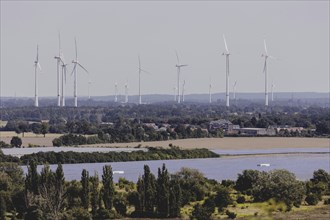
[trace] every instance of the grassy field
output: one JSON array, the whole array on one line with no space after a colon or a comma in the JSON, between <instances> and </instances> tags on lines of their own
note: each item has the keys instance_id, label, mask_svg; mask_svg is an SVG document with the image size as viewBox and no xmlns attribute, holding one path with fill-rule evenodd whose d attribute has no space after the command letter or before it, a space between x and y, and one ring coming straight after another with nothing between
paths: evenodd
<instances>
[{"instance_id":1,"label":"grassy field","mask_svg":"<svg viewBox=\"0 0 330 220\"><path fill-rule=\"evenodd\" d=\"M236 150L253 149L289 148L329 148L330 144L330 138L299 138L291 137L293 138L273 137L241 137L237 138L229 137L224 138L212 138L190 139L186 139L162 141L143 142L121 143L103 144L89 145L87 146L100 147L134 147L138 145L142 147L151 146L157 146L166 147L170 144L180 147L184 149L195 148L222 149L232 149ZM61 134L46 134L45 138L41 135L37 135L31 132L26 132L23 138L21 133L18 135L14 132L0 132L0 140L10 143L10 141L13 136L18 136L22 138L23 146L28 146L29 143L34 145L47 146L52 146L52 140L57 137L61 136ZM80 146L84 148L84 145Z\"/></svg>"}]
</instances>

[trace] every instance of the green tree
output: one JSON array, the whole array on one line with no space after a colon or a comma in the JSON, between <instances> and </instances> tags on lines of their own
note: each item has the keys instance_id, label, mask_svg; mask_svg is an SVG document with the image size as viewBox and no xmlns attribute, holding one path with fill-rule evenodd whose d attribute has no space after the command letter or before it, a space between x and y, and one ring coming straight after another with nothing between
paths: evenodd
<instances>
[{"instance_id":1,"label":"green tree","mask_svg":"<svg viewBox=\"0 0 330 220\"><path fill-rule=\"evenodd\" d=\"M41 132L44 136L44 138L49 131L49 124L45 122L42 122L41 125Z\"/></svg>"},{"instance_id":2,"label":"green tree","mask_svg":"<svg viewBox=\"0 0 330 220\"><path fill-rule=\"evenodd\" d=\"M28 172L26 175L25 182L25 186L26 190L27 190L36 195L40 194L39 193L39 190L40 176L37 171L37 164L35 160L31 160L30 159L28 168Z\"/></svg>"},{"instance_id":3,"label":"green tree","mask_svg":"<svg viewBox=\"0 0 330 220\"><path fill-rule=\"evenodd\" d=\"M22 139L20 137L14 136L13 136L10 143L13 147L21 147L22 143Z\"/></svg>"},{"instance_id":4,"label":"green tree","mask_svg":"<svg viewBox=\"0 0 330 220\"><path fill-rule=\"evenodd\" d=\"M261 174L261 172L257 170L244 170L242 174L238 174L238 177L236 181L235 188L238 191L248 195L251 195L254 186L258 180Z\"/></svg>"},{"instance_id":5,"label":"green tree","mask_svg":"<svg viewBox=\"0 0 330 220\"><path fill-rule=\"evenodd\" d=\"M152 216L154 213L154 209L156 197L156 183L155 176L152 174L148 165L144 165L144 173L142 177L144 185L144 202L145 212L147 216Z\"/></svg>"},{"instance_id":6,"label":"green tree","mask_svg":"<svg viewBox=\"0 0 330 220\"><path fill-rule=\"evenodd\" d=\"M99 178L97 172L95 172L93 177L91 177L92 186L91 193L91 200L92 212L93 216L95 216L97 212L98 205L99 199Z\"/></svg>"},{"instance_id":7,"label":"green tree","mask_svg":"<svg viewBox=\"0 0 330 220\"><path fill-rule=\"evenodd\" d=\"M4 197L2 193L0 193L0 220L5 220L6 218L5 219L6 211L7 211L6 204Z\"/></svg>"},{"instance_id":8,"label":"green tree","mask_svg":"<svg viewBox=\"0 0 330 220\"><path fill-rule=\"evenodd\" d=\"M178 181L176 180L171 180L170 184L169 207L169 216L172 217L179 217L180 215L180 209L182 205L182 194L180 185Z\"/></svg>"},{"instance_id":9,"label":"green tree","mask_svg":"<svg viewBox=\"0 0 330 220\"><path fill-rule=\"evenodd\" d=\"M214 199L215 203L219 210L220 211L221 211L229 205L232 204L233 201L230 195L229 189L225 187L221 186L217 189L217 191L216 195Z\"/></svg>"},{"instance_id":10,"label":"green tree","mask_svg":"<svg viewBox=\"0 0 330 220\"><path fill-rule=\"evenodd\" d=\"M90 201L89 194L89 172L84 169L83 170L81 176L81 183L82 187L81 194L81 200L83 208L87 209L88 211L89 205L89 199Z\"/></svg>"},{"instance_id":11,"label":"green tree","mask_svg":"<svg viewBox=\"0 0 330 220\"><path fill-rule=\"evenodd\" d=\"M103 167L103 171L102 180L103 186L102 190L103 194L102 196L105 208L110 211L112 209L113 205L114 194L115 190L114 191L113 175L112 168L110 165L106 165Z\"/></svg>"},{"instance_id":12,"label":"green tree","mask_svg":"<svg viewBox=\"0 0 330 220\"><path fill-rule=\"evenodd\" d=\"M169 202L170 192L169 194L170 186L170 177L167 170L165 166L165 164L163 164L162 169L158 168L157 188L157 211L159 216L162 217L167 217L169 214Z\"/></svg>"}]
</instances>

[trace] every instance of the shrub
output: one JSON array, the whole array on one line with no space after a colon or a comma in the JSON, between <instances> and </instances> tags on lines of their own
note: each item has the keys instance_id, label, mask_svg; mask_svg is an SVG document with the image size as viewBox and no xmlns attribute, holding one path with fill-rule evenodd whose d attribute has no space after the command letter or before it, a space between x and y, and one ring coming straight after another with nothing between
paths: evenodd
<instances>
[{"instance_id":1,"label":"shrub","mask_svg":"<svg viewBox=\"0 0 330 220\"><path fill-rule=\"evenodd\" d=\"M10 142L13 147L21 147L22 143L22 142L21 138L20 138L16 136L14 136L13 138L12 136L11 142Z\"/></svg>"},{"instance_id":2,"label":"shrub","mask_svg":"<svg viewBox=\"0 0 330 220\"><path fill-rule=\"evenodd\" d=\"M226 216L227 214L228 218L233 219L235 219L237 215L236 213L232 212L231 213L228 209L226 212Z\"/></svg>"},{"instance_id":3,"label":"shrub","mask_svg":"<svg viewBox=\"0 0 330 220\"><path fill-rule=\"evenodd\" d=\"M312 194L312 193L308 195L307 196L305 200L306 201L308 205L317 205L317 204L319 200L318 196L316 194Z\"/></svg>"},{"instance_id":4,"label":"shrub","mask_svg":"<svg viewBox=\"0 0 330 220\"><path fill-rule=\"evenodd\" d=\"M245 197L243 196L238 196L236 201L238 202L236 203L240 203L240 204L245 202Z\"/></svg>"}]
</instances>

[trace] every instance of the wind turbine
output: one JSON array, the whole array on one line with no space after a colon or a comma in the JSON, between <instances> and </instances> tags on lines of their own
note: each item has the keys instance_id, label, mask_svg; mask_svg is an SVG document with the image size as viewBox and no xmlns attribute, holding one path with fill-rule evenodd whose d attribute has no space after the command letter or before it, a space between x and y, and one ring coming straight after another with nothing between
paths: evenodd
<instances>
[{"instance_id":1,"label":"wind turbine","mask_svg":"<svg viewBox=\"0 0 330 220\"><path fill-rule=\"evenodd\" d=\"M176 53L177 60L177 64L175 65L177 69L177 90L178 88L177 93L177 102L180 103L180 71L182 67L189 66L186 64L180 64L179 57L177 51L175 51Z\"/></svg>"},{"instance_id":2,"label":"wind turbine","mask_svg":"<svg viewBox=\"0 0 330 220\"><path fill-rule=\"evenodd\" d=\"M77 46L76 37L75 39L75 50L76 56L75 60L72 60L72 62L74 65L74 67L72 71L71 76L74 72L74 106L77 107L77 66L81 67L88 75L89 72L79 63L78 59L77 50Z\"/></svg>"},{"instance_id":3,"label":"wind turbine","mask_svg":"<svg viewBox=\"0 0 330 220\"><path fill-rule=\"evenodd\" d=\"M92 82L90 81L88 81L88 97L89 101L91 97L90 94L90 89Z\"/></svg>"},{"instance_id":4,"label":"wind turbine","mask_svg":"<svg viewBox=\"0 0 330 220\"><path fill-rule=\"evenodd\" d=\"M229 107L229 59L230 53L228 49L225 37L225 35L223 35L223 38L225 46L226 51L222 53L224 54L221 54L226 56L226 106Z\"/></svg>"},{"instance_id":5,"label":"wind turbine","mask_svg":"<svg viewBox=\"0 0 330 220\"><path fill-rule=\"evenodd\" d=\"M268 53L266 44L266 40L264 40L264 44L265 54L262 54L262 57L265 57L264 66L263 73L264 71L265 77L265 106L268 106L268 87L267 76L268 78L267 71L267 59L269 58L273 58L274 60L274 57L270 56Z\"/></svg>"},{"instance_id":6,"label":"wind turbine","mask_svg":"<svg viewBox=\"0 0 330 220\"><path fill-rule=\"evenodd\" d=\"M185 80L183 81L182 90L182 102L184 102L184 98L185 92L184 94L185 90Z\"/></svg>"},{"instance_id":7,"label":"wind turbine","mask_svg":"<svg viewBox=\"0 0 330 220\"><path fill-rule=\"evenodd\" d=\"M125 85L125 103L128 103L128 82L126 82Z\"/></svg>"},{"instance_id":8,"label":"wind turbine","mask_svg":"<svg viewBox=\"0 0 330 220\"><path fill-rule=\"evenodd\" d=\"M212 103L212 94L211 93L212 85L210 82L209 87L209 103Z\"/></svg>"},{"instance_id":9,"label":"wind turbine","mask_svg":"<svg viewBox=\"0 0 330 220\"><path fill-rule=\"evenodd\" d=\"M114 101L117 102L118 100L117 93L118 95L118 86L116 81L115 84L115 96Z\"/></svg>"},{"instance_id":10,"label":"wind turbine","mask_svg":"<svg viewBox=\"0 0 330 220\"><path fill-rule=\"evenodd\" d=\"M61 105L61 101L60 86L60 66L62 61L61 58L61 45L60 36L60 32L58 33L59 41L59 55L54 57L57 61L57 106L60 106Z\"/></svg>"},{"instance_id":11,"label":"wind turbine","mask_svg":"<svg viewBox=\"0 0 330 220\"><path fill-rule=\"evenodd\" d=\"M34 62L35 70L35 107L36 107L40 106L38 104L38 88L37 73L37 71L38 67L41 72L41 68L38 57L38 44L37 46L37 52L36 61Z\"/></svg>"},{"instance_id":12,"label":"wind turbine","mask_svg":"<svg viewBox=\"0 0 330 220\"><path fill-rule=\"evenodd\" d=\"M141 72L150 73L146 71L141 68L140 54L139 56L138 54L139 67L138 71L139 69L139 105L143 104L142 103L141 94Z\"/></svg>"},{"instance_id":13,"label":"wind turbine","mask_svg":"<svg viewBox=\"0 0 330 220\"><path fill-rule=\"evenodd\" d=\"M60 57L62 69L62 85L61 90L62 88L62 93L61 106L64 107L65 105L65 90L67 71L67 65L69 64L65 63L63 56L61 57Z\"/></svg>"}]
</instances>

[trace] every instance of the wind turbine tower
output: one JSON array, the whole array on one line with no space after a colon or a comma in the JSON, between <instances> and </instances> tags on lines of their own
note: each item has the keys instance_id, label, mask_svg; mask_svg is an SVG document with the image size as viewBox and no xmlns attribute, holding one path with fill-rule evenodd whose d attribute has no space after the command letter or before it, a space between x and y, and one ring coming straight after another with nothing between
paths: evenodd
<instances>
[{"instance_id":1,"label":"wind turbine tower","mask_svg":"<svg viewBox=\"0 0 330 220\"><path fill-rule=\"evenodd\" d=\"M180 64L179 57L177 51L176 52L177 62L176 66L177 70L177 102L180 103L180 71L182 67L189 66L186 64Z\"/></svg>"},{"instance_id":2,"label":"wind turbine tower","mask_svg":"<svg viewBox=\"0 0 330 220\"><path fill-rule=\"evenodd\" d=\"M265 58L264 64L264 68L263 71L265 75L265 106L268 106L268 87L267 76L268 78L267 71L267 59L269 58L273 58L273 59L275 58L269 55L267 49L266 42L264 39L264 44L265 54L261 54L263 55L261 56Z\"/></svg>"},{"instance_id":3,"label":"wind turbine tower","mask_svg":"<svg viewBox=\"0 0 330 220\"><path fill-rule=\"evenodd\" d=\"M92 82L90 80L88 83L88 97L89 101L91 97L90 94L90 89Z\"/></svg>"},{"instance_id":4,"label":"wind turbine tower","mask_svg":"<svg viewBox=\"0 0 330 220\"><path fill-rule=\"evenodd\" d=\"M128 103L128 82L126 82L125 85L125 103Z\"/></svg>"},{"instance_id":5,"label":"wind turbine tower","mask_svg":"<svg viewBox=\"0 0 330 220\"><path fill-rule=\"evenodd\" d=\"M118 95L118 86L116 81L115 84L115 96L114 101L117 102L118 100L117 93Z\"/></svg>"},{"instance_id":6,"label":"wind turbine tower","mask_svg":"<svg viewBox=\"0 0 330 220\"><path fill-rule=\"evenodd\" d=\"M148 73L148 72L142 69L141 66L140 56L138 54L139 67L138 71L139 69L139 105L143 104L142 103L141 92L141 73L143 72Z\"/></svg>"},{"instance_id":7,"label":"wind turbine tower","mask_svg":"<svg viewBox=\"0 0 330 220\"><path fill-rule=\"evenodd\" d=\"M183 81L182 90L182 102L184 102L185 92L185 80Z\"/></svg>"},{"instance_id":8,"label":"wind turbine tower","mask_svg":"<svg viewBox=\"0 0 330 220\"><path fill-rule=\"evenodd\" d=\"M228 49L225 37L225 35L223 35L224 42L226 51L222 53L224 54L221 54L226 56L226 106L229 107L229 59L230 53Z\"/></svg>"},{"instance_id":9,"label":"wind turbine tower","mask_svg":"<svg viewBox=\"0 0 330 220\"><path fill-rule=\"evenodd\" d=\"M72 60L72 62L74 65L73 72L72 70L71 76L74 72L74 106L77 107L77 66L81 67L88 75L88 71L80 64L78 60L77 50L77 46L76 37L75 39L75 51L76 55L75 60Z\"/></svg>"},{"instance_id":10,"label":"wind turbine tower","mask_svg":"<svg viewBox=\"0 0 330 220\"><path fill-rule=\"evenodd\" d=\"M175 87L173 87L174 96L174 100L176 103L176 101L177 93L176 95L177 88Z\"/></svg>"},{"instance_id":11,"label":"wind turbine tower","mask_svg":"<svg viewBox=\"0 0 330 220\"><path fill-rule=\"evenodd\" d=\"M61 105L63 108L65 105L65 91L66 79L67 65L69 64L66 64L63 57L61 57L62 75L62 86L61 88L62 90Z\"/></svg>"},{"instance_id":12,"label":"wind turbine tower","mask_svg":"<svg viewBox=\"0 0 330 220\"><path fill-rule=\"evenodd\" d=\"M41 72L41 68L38 57L38 44L37 46L37 52L36 61L34 62L35 70L35 107L38 107L39 106L38 101L38 87L37 72L38 67Z\"/></svg>"},{"instance_id":13,"label":"wind turbine tower","mask_svg":"<svg viewBox=\"0 0 330 220\"><path fill-rule=\"evenodd\" d=\"M211 93L212 85L210 82L209 87L209 103L212 103L212 94Z\"/></svg>"},{"instance_id":14,"label":"wind turbine tower","mask_svg":"<svg viewBox=\"0 0 330 220\"><path fill-rule=\"evenodd\" d=\"M274 90L275 86L272 82L271 89L271 100L273 103L274 99Z\"/></svg>"}]
</instances>

